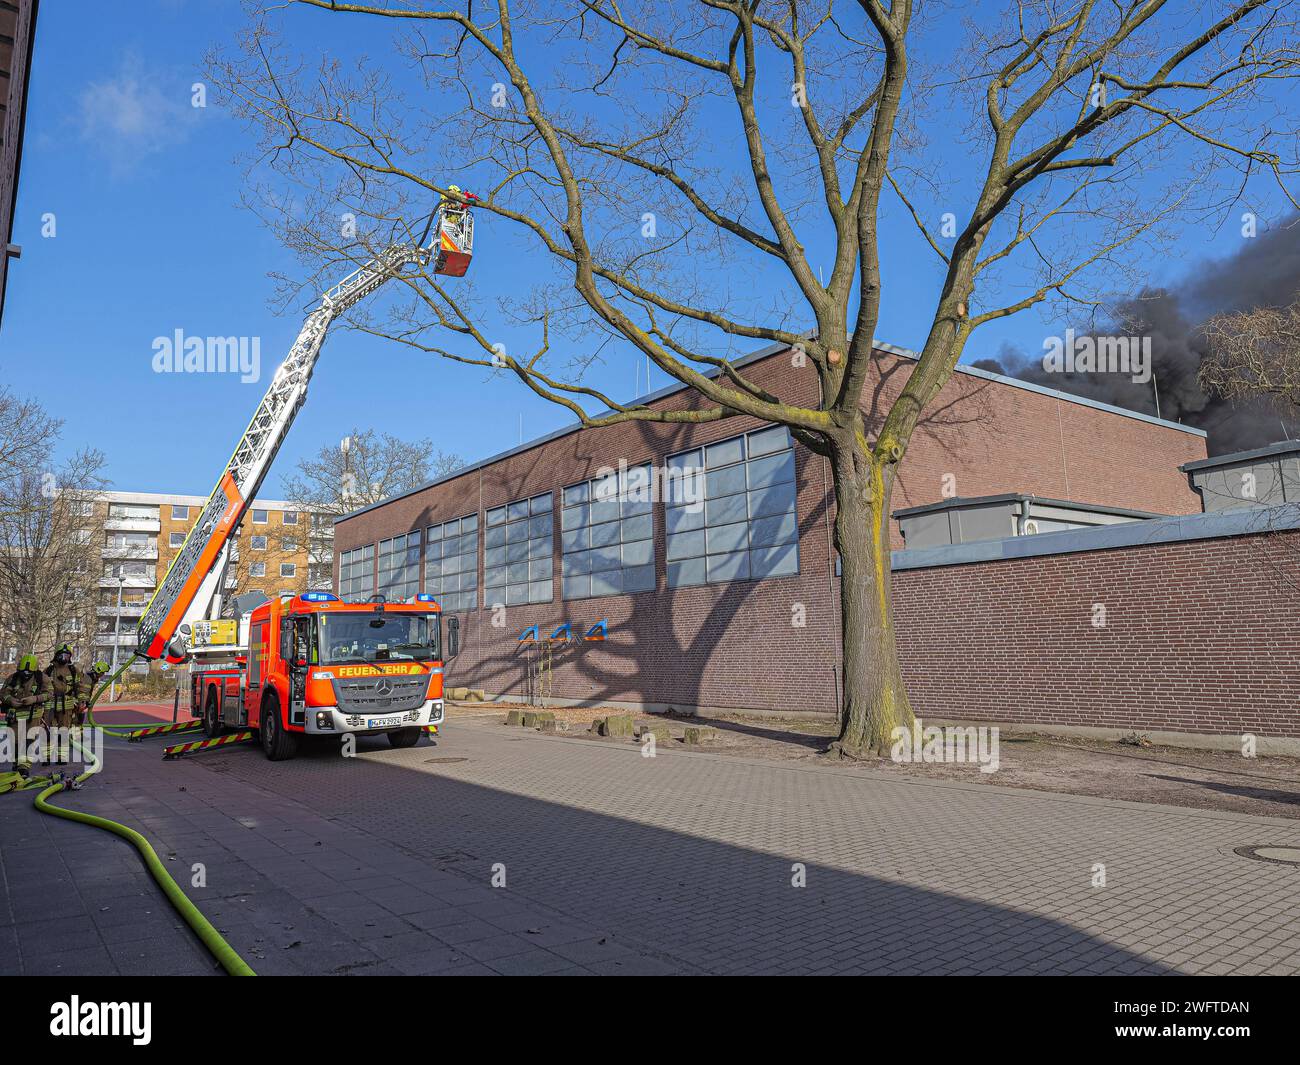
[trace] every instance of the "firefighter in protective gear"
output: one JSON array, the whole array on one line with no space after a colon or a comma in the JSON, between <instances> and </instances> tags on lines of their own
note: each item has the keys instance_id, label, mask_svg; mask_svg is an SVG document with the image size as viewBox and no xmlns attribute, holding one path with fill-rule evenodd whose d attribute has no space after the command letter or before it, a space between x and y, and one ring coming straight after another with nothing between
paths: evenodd
<instances>
[{"instance_id":1,"label":"firefighter in protective gear","mask_svg":"<svg viewBox=\"0 0 1300 1065\"><path fill-rule=\"evenodd\" d=\"M438 208L446 218L459 225L469 210L479 199L476 195L463 190L457 185L453 184L448 187L448 191L440 196Z\"/></svg>"},{"instance_id":2,"label":"firefighter in protective gear","mask_svg":"<svg viewBox=\"0 0 1300 1065\"><path fill-rule=\"evenodd\" d=\"M6 726L15 727L18 721L25 719L28 731L41 725L48 687L45 675L40 670L35 655L27 654L20 658L16 672L8 678L0 689L0 707L4 712ZM30 768L30 761L24 748L16 756L15 770L25 776Z\"/></svg>"},{"instance_id":3,"label":"firefighter in protective gear","mask_svg":"<svg viewBox=\"0 0 1300 1065\"><path fill-rule=\"evenodd\" d=\"M52 729L67 729L80 724L86 708L89 697L86 680L73 661L72 647L65 643L56 650L44 673L49 683L49 703L46 715L46 726ZM63 754L60 750L59 764L63 763Z\"/></svg>"},{"instance_id":4,"label":"firefighter in protective gear","mask_svg":"<svg viewBox=\"0 0 1300 1065\"><path fill-rule=\"evenodd\" d=\"M448 187L447 192L441 195L438 205L440 209L448 211L464 211L464 206L456 197L462 196L462 191L458 185L453 184Z\"/></svg>"},{"instance_id":5,"label":"firefighter in protective gear","mask_svg":"<svg viewBox=\"0 0 1300 1065\"><path fill-rule=\"evenodd\" d=\"M94 689L98 685L100 681L110 670L110 665L102 660L98 660L86 672L88 693L93 696Z\"/></svg>"}]
</instances>

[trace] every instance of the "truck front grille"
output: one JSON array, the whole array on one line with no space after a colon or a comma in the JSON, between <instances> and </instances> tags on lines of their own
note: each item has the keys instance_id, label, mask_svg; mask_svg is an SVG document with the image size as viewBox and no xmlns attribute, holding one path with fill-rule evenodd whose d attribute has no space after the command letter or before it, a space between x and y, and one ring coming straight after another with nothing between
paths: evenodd
<instances>
[{"instance_id":1,"label":"truck front grille","mask_svg":"<svg viewBox=\"0 0 1300 1065\"><path fill-rule=\"evenodd\" d=\"M372 677L332 681L339 710L346 714L391 713L406 712L420 708L426 700L428 677L424 675L408 677Z\"/></svg>"}]
</instances>

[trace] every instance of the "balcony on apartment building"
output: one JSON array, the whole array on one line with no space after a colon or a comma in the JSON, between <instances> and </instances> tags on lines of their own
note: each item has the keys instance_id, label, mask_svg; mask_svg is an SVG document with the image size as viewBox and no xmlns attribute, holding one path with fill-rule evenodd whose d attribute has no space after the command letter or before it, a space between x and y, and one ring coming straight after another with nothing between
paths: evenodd
<instances>
[{"instance_id":1,"label":"balcony on apartment building","mask_svg":"<svg viewBox=\"0 0 1300 1065\"><path fill-rule=\"evenodd\" d=\"M137 643L137 634L133 632L123 632L111 633L96 633L94 640L95 646L110 647L134 647Z\"/></svg>"},{"instance_id":2,"label":"balcony on apartment building","mask_svg":"<svg viewBox=\"0 0 1300 1065\"><path fill-rule=\"evenodd\" d=\"M101 618L108 617L138 618L143 616L147 608L147 602L142 601L136 603L124 602L120 609L114 604L96 606L96 615Z\"/></svg>"},{"instance_id":3,"label":"balcony on apartment building","mask_svg":"<svg viewBox=\"0 0 1300 1065\"><path fill-rule=\"evenodd\" d=\"M106 575L99 578L96 585L100 588L116 589L120 586L125 589L151 589L155 587L156 576L151 566L149 572L141 574L126 573L120 578L115 575Z\"/></svg>"},{"instance_id":4,"label":"balcony on apartment building","mask_svg":"<svg viewBox=\"0 0 1300 1065\"><path fill-rule=\"evenodd\" d=\"M158 534L161 529L161 521L156 515L151 517L139 516L117 516L110 514L106 519L103 526L105 530L115 532L136 532Z\"/></svg>"},{"instance_id":5,"label":"balcony on apartment building","mask_svg":"<svg viewBox=\"0 0 1300 1065\"><path fill-rule=\"evenodd\" d=\"M143 543L139 543L127 541L115 541L107 543L101 551L101 558L108 560L141 560L156 561L158 557L158 547L156 538Z\"/></svg>"}]
</instances>

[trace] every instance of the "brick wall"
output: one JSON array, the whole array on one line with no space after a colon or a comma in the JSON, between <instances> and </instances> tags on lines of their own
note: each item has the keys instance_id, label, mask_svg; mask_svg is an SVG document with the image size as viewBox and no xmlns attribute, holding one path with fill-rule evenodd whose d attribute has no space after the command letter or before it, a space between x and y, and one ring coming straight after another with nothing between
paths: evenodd
<instances>
[{"instance_id":1,"label":"brick wall","mask_svg":"<svg viewBox=\"0 0 1300 1065\"><path fill-rule=\"evenodd\" d=\"M896 621L905 677L914 708L921 717L1210 733L1300 737L1300 530L900 571L894 575ZM1094 626L1095 606L1104 608L1104 626Z\"/></svg>"},{"instance_id":2,"label":"brick wall","mask_svg":"<svg viewBox=\"0 0 1300 1065\"><path fill-rule=\"evenodd\" d=\"M830 532L833 507L824 459L796 448L801 567L797 576L677 589L665 587L665 533L662 506L655 512L656 591L562 602L558 575L555 601L494 612L483 607L482 553L480 548L479 609L461 614L463 652L449 669L449 681L516 695L524 691L528 651L517 644L517 634L536 623L547 633L567 620L580 632L604 617L610 621L607 642L572 645L554 659L553 694L561 698L687 706L833 711L838 705L839 620ZM1013 491L1107 505L1186 514L1200 508L1178 465L1206 455L1203 436L960 372L946 385L913 439L894 500L895 509L942 499L946 474L963 497ZM651 461L758 427L754 418L735 418L694 426L629 423L559 435L342 521L336 527L335 554L573 483L607 467ZM811 368L794 366L788 352L749 363L745 374L789 402L810 403L817 387ZM871 394L882 411L915 365L902 356L881 352ZM679 392L655 401L655 406L674 410L701 402L693 393ZM556 529L554 569L560 571L560 538Z\"/></svg>"}]
</instances>

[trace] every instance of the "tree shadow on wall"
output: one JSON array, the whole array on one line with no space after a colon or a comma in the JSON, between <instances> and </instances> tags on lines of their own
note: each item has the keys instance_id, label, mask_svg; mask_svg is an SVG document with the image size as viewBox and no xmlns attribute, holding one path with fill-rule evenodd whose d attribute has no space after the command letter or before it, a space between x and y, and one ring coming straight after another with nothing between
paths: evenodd
<instances>
[{"instance_id":1,"label":"tree shadow on wall","mask_svg":"<svg viewBox=\"0 0 1300 1065\"><path fill-rule=\"evenodd\" d=\"M511 608L511 615L538 624L541 638L567 620L573 623L575 641L552 648L554 696L596 705L612 701L650 702L679 708L743 706L743 699L728 699L711 680L711 669L725 670L727 649L743 645L761 650L747 658L757 668L765 658L774 663L798 653L806 629L792 624L797 608L809 622L821 611L830 618L819 626L838 633L839 604L832 543L833 500L825 460L804 448L796 448L796 481L803 505L799 507L800 572L799 576L666 588L666 533L662 506L654 509L657 586L655 591L616 598L631 601L631 613L612 617L608 638L594 646L580 640L588 625L604 615L601 597L566 600L556 564L556 603L539 608ZM510 636L480 648L486 652L474 668L473 685L517 698L527 697L528 657L535 651L510 639L525 625L511 624ZM801 682L789 690L786 710L836 710L839 705L838 652L811 666L806 662ZM681 429L638 423L641 448L625 448L630 462L659 459L687 446ZM945 405L924 419L927 430L950 442L968 419ZM755 728L754 732L816 748L826 741L805 734ZM791 598L777 609L769 600L787 581ZM519 477L521 487L533 476L542 477L540 453L529 471ZM762 591L769 601L760 606L751 602ZM718 724L741 729L730 721Z\"/></svg>"}]
</instances>

